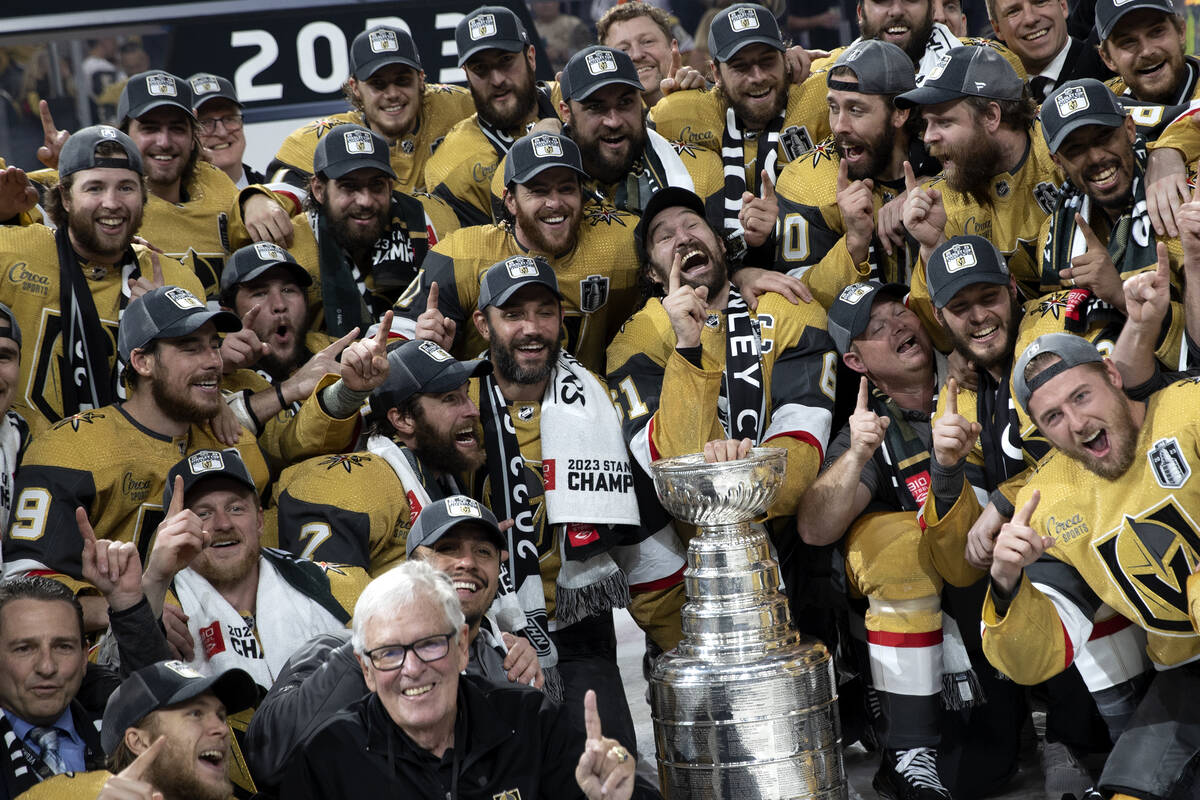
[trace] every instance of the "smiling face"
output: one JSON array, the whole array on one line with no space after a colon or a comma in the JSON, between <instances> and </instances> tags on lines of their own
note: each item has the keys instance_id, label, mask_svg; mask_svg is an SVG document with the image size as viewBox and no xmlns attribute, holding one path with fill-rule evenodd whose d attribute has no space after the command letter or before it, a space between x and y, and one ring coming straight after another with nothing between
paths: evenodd
<instances>
[{"instance_id":1,"label":"smiling face","mask_svg":"<svg viewBox=\"0 0 1200 800\"><path fill-rule=\"evenodd\" d=\"M741 48L726 62L716 64L714 71L718 78L718 83L727 101L748 130L761 130L782 112L788 101L789 74L783 55L780 51L766 44L754 43Z\"/></svg>"},{"instance_id":2,"label":"smiling face","mask_svg":"<svg viewBox=\"0 0 1200 800\"><path fill-rule=\"evenodd\" d=\"M122 257L142 222L145 197L140 175L131 170L104 167L80 171L72 175L70 184L63 196L63 206L67 213L67 227L73 248L85 259L111 263Z\"/></svg>"},{"instance_id":3,"label":"smiling face","mask_svg":"<svg viewBox=\"0 0 1200 800\"><path fill-rule=\"evenodd\" d=\"M858 19L863 38L887 41L900 47L916 64L924 54L932 29L933 21L930 0L862 0L858 6Z\"/></svg>"},{"instance_id":4,"label":"smiling face","mask_svg":"<svg viewBox=\"0 0 1200 800\"><path fill-rule=\"evenodd\" d=\"M1044 69L1066 45L1068 37L1067 24L1068 9L1066 0L995 0L994 7L995 18L991 20L998 38L1017 54L1027 71L1032 75Z\"/></svg>"},{"instance_id":5,"label":"smiling face","mask_svg":"<svg viewBox=\"0 0 1200 800\"><path fill-rule=\"evenodd\" d=\"M215 477L203 481L193 487L186 497L186 507L199 517L205 530L211 534L211 541L192 562L190 566L218 590L237 585L255 572L260 554L263 514L253 490L236 481L223 477Z\"/></svg>"},{"instance_id":6,"label":"smiling face","mask_svg":"<svg viewBox=\"0 0 1200 800\"><path fill-rule=\"evenodd\" d=\"M571 126L571 137L580 148L583 166L590 176L602 183L611 184L624 178L645 149L647 137L641 93L630 86L618 84L601 87L581 101L573 100L562 104L564 122Z\"/></svg>"},{"instance_id":7,"label":"smiling face","mask_svg":"<svg viewBox=\"0 0 1200 800\"><path fill-rule=\"evenodd\" d=\"M360 81L352 77L348 79L347 87L356 107L362 111L368 127L391 142L411 132L416 127L425 86L424 73L402 64L389 64L382 67L368 78Z\"/></svg>"},{"instance_id":8,"label":"smiling face","mask_svg":"<svg viewBox=\"0 0 1200 800\"><path fill-rule=\"evenodd\" d=\"M582 198L578 173L566 167L555 167L545 170L522 184L518 184L505 191L504 204L515 219L515 233L518 240L530 250L552 257L562 256L575 246L582 215Z\"/></svg>"},{"instance_id":9,"label":"smiling face","mask_svg":"<svg viewBox=\"0 0 1200 800\"><path fill-rule=\"evenodd\" d=\"M480 440L478 408L469 396L467 383L455 389L441 393L419 395L411 416L401 420L402 435L406 435L410 446L423 464L436 471L449 474L465 473L481 467L487 458Z\"/></svg>"},{"instance_id":10,"label":"smiling face","mask_svg":"<svg viewBox=\"0 0 1200 800\"><path fill-rule=\"evenodd\" d=\"M169 195L178 193L182 178L195 149L196 141L192 119L180 108L163 106L150 110L140 117L130 121L128 133L141 152L147 181L156 194Z\"/></svg>"},{"instance_id":11,"label":"smiling face","mask_svg":"<svg viewBox=\"0 0 1200 800\"><path fill-rule=\"evenodd\" d=\"M338 243L351 251L370 249L388 226L393 182L388 174L376 168L367 167L355 170L335 179L313 178L310 184L314 199L319 203Z\"/></svg>"},{"instance_id":12,"label":"smiling face","mask_svg":"<svg viewBox=\"0 0 1200 800\"><path fill-rule=\"evenodd\" d=\"M78 617L74 608L66 601L19 598L8 601L0 610L0 706L34 725L49 725L60 716L79 690L87 660Z\"/></svg>"},{"instance_id":13,"label":"smiling face","mask_svg":"<svg viewBox=\"0 0 1200 800\"><path fill-rule=\"evenodd\" d=\"M715 300L728 284L728 275L724 247L707 221L692 210L681 206L663 209L652 220L646 233L646 243L651 277L665 289L669 286L670 273L676 253L681 256L680 283L694 288L707 287L709 300Z\"/></svg>"},{"instance_id":14,"label":"smiling face","mask_svg":"<svg viewBox=\"0 0 1200 800\"><path fill-rule=\"evenodd\" d=\"M991 132L999 127L1000 112L997 104L991 104L986 115L980 114L963 98L921 108L925 123L924 140L931 154L941 161L947 185L956 192L970 195L978 201L990 201L991 180L1002 167L1002 150Z\"/></svg>"},{"instance_id":15,"label":"smiling face","mask_svg":"<svg viewBox=\"0 0 1200 800\"><path fill-rule=\"evenodd\" d=\"M959 290L943 308L936 310L937 317L951 335L956 349L979 367L989 370L1006 370L1012 356L1017 336L1021 309L1014 286L976 283Z\"/></svg>"},{"instance_id":16,"label":"smiling face","mask_svg":"<svg viewBox=\"0 0 1200 800\"><path fill-rule=\"evenodd\" d=\"M933 361L931 340L916 314L899 301L890 297L879 296L875 300L866 329L852 341L851 348L844 356L845 363L856 371L865 374L881 386L910 384L914 375L932 370Z\"/></svg>"},{"instance_id":17,"label":"smiling face","mask_svg":"<svg viewBox=\"0 0 1200 800\"><path fill-rule=\"evenodd\" d=\"M1101 57L1110 70L1117 73L1137 100L1158 103L1174 103L1188 72L1185 60L1184 24L1181 18L1153 9L1136 9L1122 16L1100 48Z\"/></svg>"},{"instance_id":18,"label":"smiling face","mask_svg":"<svg viewBox=\"0 0 1200 800\"><path fill-rule=\"evenodd\" d=\"M561 302L545 286L529 285L516 291L501 308L490 306L473 314L477 329L489 343L490 358L498 375L508 382L524 385L535 385L548 379L555 366L561 346L560 336L563 316Z\"/></svg>"},{"instance_id":19,"label":"smiling face","mask_svg":"<svg viewBox=\"0 0 1200 800\"><path fill-rule=\"evenodd\" d=\"M501 130L509 130L533 116L537 109L535 66L535 55L532 47L526 47L523 52L509 52L494 48L485 49L473 55L465 64L468 83L479 117Z\"/></svg>"},{"instance_id":20,"label":"smiling face","mask_svg":"<svg viewBox=\"0 0 1200 800\"><path fill-rule=\"evenodd\" d=\"M200 139L206 158L224 172L238 174L242 171L242 162L246 144L241 119L241 109L236 103L224 98L215 98L205 103L197 112L197 118L200 125ZM234 129L230 129L227 125L232 125Z\"/></svg>"},{"instance_id":21,"label":"smiling face","mask_svg":"<svg viewBox=\"0 0 1200 800\"><path fill-rule=\"evenodd\" d=\"M1132 198L1132 184L1135 167L1133 144L1136 138L1136 129L1132 117L1126 117L1123 125L1115 127L1088 125L1071 131L1052 158L1074 186L1086 193L1094 202L1109 211L1122 211L1127 208Z\"/></svg>"},{"instance_id":22,"label":"smiling face","mask_svg":"<svg viewBox=\"0 0 1200 800\"><path fill-rule=\"evenodd\" d=\"M452 578L469 629L475 630L494 598L498 587L502 551L486 530L473 523L468 522L457 525L430 546L418 546L413 555Z\"/></svg>"},{"instance_id":23,"label":"smiling face","mask_svg":"<svg viewBox=\"0 0 1200 800\"><path fill-rule=\"evenodd\" d=\"M883 177L895 157L896 135L907 119L908 112L894 109L886 96L831 89L827 95L830 125L841 159L847 163L849 180L858 180ZM839 81L848 79L836 75Z\"/></svg>"},{"instance_id":24,"label":"smiling face","mask_svg":"<svg viewBox=\"0 0 1200 800\"><path fill-rule=\"evenodd\" d=\"M228 773L228 764L231 756L225 706L210 692L195 698L154 712L146 717L139 727L146 747L160 736L166 737L166 743L145 774L143 779L166 797L194 800L227 800L234 792Z\"/></svg>"},{"instance_id":25,"label":"smiling face","mask_svg":"<svg viewBox=\"0 0 1200 800\"><path fill-rule=\"evenodd\" d=\"M221 340L211 320L189 335L156 341L156 346L149 354L137 348L131 357L131 366L140 376L148 378L153 399L160 411L170 419L197 424L210 420L216 415L224 401L219 390L222 362L220 352ZM141 391L141 381L135 391Z\"/></svg>"},{"instance_id":26,"label":"smiling face","mask_svg":"<svg viewBox=\"0 0 1200 800\"><path fill-rule=\"evenodd\" d=\"M281 267L273 267L253 280L237 285L233 311L241 319L256 305L261 306L253 328L260 341L268 345L269 351L257 365L279 381L287 377L303 360L306 352L304 347L307 330L307 306L305 292L288 269Z\"/></svg>"},{"instance_id":27,"label":"smiling face","mask_svg":"<svg viewBox=\"0 0 1200 800\"><path fill-rule=\"evenodd\" d=\"M0 318L0 414L4 413L10 408L19 387L20 375L20 350L15 340L6 337L11 336L11 327L4 326L4 320Z\"/></svg>"},{"instance_id":28,"label":"smiling face","mask_svg":"<svg viewBox=\"0 0 1200 800\"><path fill-rule=\"evenodd\" d=\"M670 38L649 15L644 15L610 23L607 31L604 45L627 53L635 65L647 99L660 97L660 81L669 74L672 55Z\"/></svg>"}]
</instances>

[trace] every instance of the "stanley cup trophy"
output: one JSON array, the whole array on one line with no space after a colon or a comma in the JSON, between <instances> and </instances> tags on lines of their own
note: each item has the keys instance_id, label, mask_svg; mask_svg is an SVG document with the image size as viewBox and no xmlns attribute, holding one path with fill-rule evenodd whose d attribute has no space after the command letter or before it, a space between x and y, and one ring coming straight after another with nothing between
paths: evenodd
<instances>
[{"instance_id":1,"label":"stanley cup trophy","mask_svg":"<svg viewBox=\"0 0 1200 800\"><path fill-rule=\"evenodd\" d=\"M688 600L682 611L683 642L656 662L651 679L651 705L662 788L667 800L782 800L786 798L843 799L848 793L842 762L836 688L831 656L823 643L800 636L792 624L786 597L779 591L780 575L777 562L771 558L766 534L749 524L767 510L783 481L787 453L779 448L754 448L744 460L710 464L699 454L660 460L651 466L658 495L669 514L701 529L688 548L685 584Z\"/></svg>"}]
</instances>

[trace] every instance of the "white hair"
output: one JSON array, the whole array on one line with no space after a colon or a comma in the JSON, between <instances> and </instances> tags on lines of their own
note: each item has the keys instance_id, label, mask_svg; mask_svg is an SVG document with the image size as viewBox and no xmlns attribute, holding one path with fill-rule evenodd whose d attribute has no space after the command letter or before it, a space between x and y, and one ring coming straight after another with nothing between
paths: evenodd
<instances>
[{"instance_id":1,"label":"white hair","mask_svg":"<svg viewBox=\"0 0 1200 800\"><path fill-rule=\"evenodd\" d=\"M442 608L446 622L455 630L456 638L465 620L458 597L451 580L447 575L420 561L406 561L371 581L359 597L354 610L351 641L355 652L361 654L365 651L365 630L370 619L383 614L393 614L421 599L425 599Z\"/></svg>"}]
</instances>

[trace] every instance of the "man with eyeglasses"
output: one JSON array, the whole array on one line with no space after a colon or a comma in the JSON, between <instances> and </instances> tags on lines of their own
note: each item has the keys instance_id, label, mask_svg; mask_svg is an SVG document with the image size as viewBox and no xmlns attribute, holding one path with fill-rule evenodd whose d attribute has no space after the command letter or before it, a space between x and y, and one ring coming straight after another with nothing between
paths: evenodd
<instances>
[{"instance_id":1,"label":"man with eyeglasses","mask_svg":"<svg viewBox=\"0 0 1200 800\"><path fill-rule=\"evenodd\" d=\"M252 184L263 184L266 180L264 175L254 170L242 161L246 146L243 125L242 107L232 83L224 77L205 73L199 73L188 78L193 94L193 109L199 125L199 136L203 149L202 156L227 174L240 190Z\"/></svg>"},{"instance_id":2,"label":"man with eyeglasses","mask_svg":"<svg viewBox=\"0 0 1200 800\"><path fill-rule=\"evenodd\" d=\"M352 644L370 693L336 715L307 742L291 761L279 795L302 800L394 796L475 798L538 797L626 800L635 794L634 759L617 741L603 736L592 692L585 701L586 734L571 726L564 710L539 693L523 687L498 686L462 672L468 662L469 631L452 580L424 562L408 561L370 583L355 607ZM655 790L638 786L637 797L657 797Z\"/></svg>"}]
</instances>

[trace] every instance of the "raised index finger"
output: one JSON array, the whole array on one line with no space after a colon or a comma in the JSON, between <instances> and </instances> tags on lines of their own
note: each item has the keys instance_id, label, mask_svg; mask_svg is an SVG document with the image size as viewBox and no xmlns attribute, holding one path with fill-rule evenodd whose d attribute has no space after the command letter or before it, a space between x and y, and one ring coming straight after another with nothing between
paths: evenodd
<instances>
[{"instance_id":1,"label":"raised index finger","mask_svg":"<svg viewBox=\"0 0 1200 800\"><path fill-rule=\"evenodd\" d=\"M359 328L355 327L342 337L334 342L326 346L321 352L332 355L336 357L358 338L359 332Z\"/></svg>"},{"instance_id":2,"label":"raised index finger","mask_svg":"<svg viewBox=\"0 0 1200 800\"><path fill-rule=\"evenodd\" d=\"M856 411L866 411L868 408L868 384L866 376L861 376L860 381Z\"/></svg>"},{"instance_id":3,"label":"raised index finger","mask_svg":"<svg viewBox=\"0 0 1200 800\"><path fill-rule=\"evenodd\" d=\"M96 538L85 508L81 506L76 508L75 515L79 531L85 543L95 543Z\"/></svg>"},{"instance_id":4,"label":"raised index finger","mask_svg":"<svg viewBox=\"0 0 1200 800\"><path fill-rule=\"evenodd\" d=\"M184 482L182 474L175 476L173 488L172 497L166 515L166 519L170 519L184 510Z\"/></svg>"},{"instance_id":5,"label":"raised index finger","mask_svg":"<svg viewBox=\"0 0 1200 800\"><path fill-rule=\"evenodd\" d=\"M671 48L672 49L670 71L666 77L674 78L682 66L682 58L679 50L677 41L673 41Z\"/></svg>"},{"instance_id":6,"label":"raised index finger","mask_svg":"<svg viewBox=\"0 0 1200 800\"><path fill-rule=\"evenodd\" d=\"M769 171L765 169L761 171L761 180L762 178L760 197L763 199L775 199L775 189L772 177Z\"/></svg>"},{"instance_id":7,"label":"raised index finger","mask_svg":"<svg viewBox=\"0 0 1200 800\"><path fill-rule=\"evenodd\" d=\"M588 740L598 740L603 738L601 722L597 707L595 691L589 689L586 693L584 698L585 712L585 727Z\"/></svg>"},{"instance_id":8,"label":"raised index finger","mask_svg":"<svg viewBox=\"0 0 1200 800\"><path fill-rule=\"evenodd\" d=\"M392 326L393 314L393 310L386 311L377 331L374 342L377 352L385 352Z\"/></svg>"},{"instance_id":9,"label":"raised index finger","mask_svg":"<svg viewBox=\"0 0 1200 800\"><path fill-rule=\"evenodd\" d=\"M957 415L957 399L959 388L956 378L950 378L947 382L947 392L948 396L947 411L947 415Z\"/></svg>"},{"instance_id":10,"label":"raised index finger","mask_svg":"<svg viewBox=\"0 0 1200 800\"><path fill-rule=\"evenodd\" d=\"M165 285L165 279L160 258L157 252L151 249L150 254L152 269L153 281L156 287L161 287Z\"/></svg>"},{"instance_id":11,"label":"raised index finger","mask_svg":"<svg viewBox=\"0 0 1200 800\"><path fill-rule=\"evenodd\" d=\"M58 130L53 118L47 101L41 100L39 103L39 109L41 121L47 145L53 144L55 138L56 138Z\"/></svg>"},{"instance_id":12,"label":"raised index finger","mask_svg":"<svg viewBox=\"0 0 1200 800\"><path fill-rule=\"evenodd\" d=\"M918 183L911 164L909 161L904 161L904 171L906 191L912 191L918 187Z\"/></svg>"},{"instance_id":13,"label":"raised index finger","mask_svg":"<svg viewBox=\"0 0 1200 800\"><path fill-rule=\"evenodd\" d=\"M1077 226L1083 234L1087 242L1088 250L1092 249L1093 245L1098 246L1103 246L1082 215L1077 212L1075 215L1075 221Z\"/></svg>"},{"instance_id":14,"label":"raised index finger","mask_svg":"<svg viewBox=\"0 0 1200 800\"><path fill-rule=\"evenodd\" d=\"M836 189L839 194L849 187L848 168L848 162L844 159L840 159L839 168L836 185Z\"/></svg>"},{"instance_id":15,"label":"raised index finger","mask_svg":"<svg viewBox=\"0 0 1200 800\"><path fill-rule=\"evenodd\" d=\"M1154 282L1156 287L1165 287L1169 279L1169 252L1166 243L1159 242L1156 247L1157 259L1156 277Z\"/></svg>"},{"instance_id":16,"label":"raised index finger","mask_svg":"<svg viewBox=\"0 0 1200 800\"><path fill-rule=\"evenodd\" d=\"M123 777L135 780L141 780L153 762L165 746L166 736L160 736L125 769L119 774Z\"/></svg>"},{"instance_id":17,"label":"raised index finger","mask_svg":"<svg viewBox=\"0 0 1200 800\"><path fill-rule=\"evenodd\" d=\"M1014 515L1012 523L1028 527L1030 520L1040 501L1040 490L1035 489L1026 504Z\"/></svg>"},{"instance_id":18,"label":"raised index finger","mask_svg":"<svg viewBox=\"0 0 1200 800\"><path fill-rule=\"evenodd\" d=\"M261 304L255 304L249 309L243 317L242 320L243 327L248 330L252 329L254 323L261 310Z\"/></svg>"},{"instance_id":19,"label":"raised index finger","mask_svg":"<svg viewBox=\"0 0 1200 800\"><path fill-rule=\"evenodd\" d=\"M681 286L681 276L682 254L678 251L674 253L668 279L668 286L667 291L668 295L672 294Z\"/></svg>"},{"instance_id":20,"label":"raised index finger","mask_svg":"<svg viewBox=\"0 0 1200 800\"><path fill-rule=\"evenodd\" d=\"M426 310L438 310L439 290L438 283L436 281L431 282L427 298Z\"/></svg>"}]
</instances>

